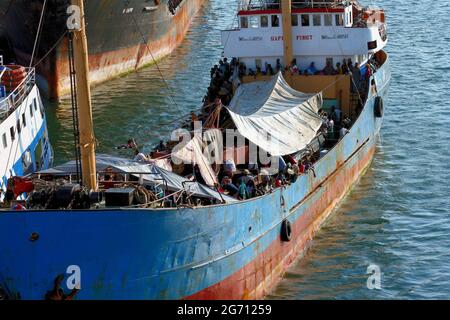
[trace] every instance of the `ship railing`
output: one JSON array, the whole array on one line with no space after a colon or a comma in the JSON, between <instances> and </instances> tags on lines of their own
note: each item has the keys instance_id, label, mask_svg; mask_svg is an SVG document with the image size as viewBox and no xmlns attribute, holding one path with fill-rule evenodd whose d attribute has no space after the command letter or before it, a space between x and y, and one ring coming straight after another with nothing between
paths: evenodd
<instances>
[{"instance_id":1,"label":"ship railing","mask_svg":"<svg viewBox=\"0 0 450 320\"><path fill-rule=\"evenodd\" d=\"M266 10L271 9L281 9L281 5L279 1L265 1L241 1L238 6L238 10L241 11ZM342 5L342 1L338 0L330 0L326 1L322 0L318 1L310 0L303 1L292 1L292 8L298 9L307 8L328 8L337 6Z\"/></svg>"},{"instance_id":2,"label":"ship railing","mask_svg":"<svg viewBox=\"0 0 450 320\"><path fill-rule=\"evenodd\" d=\"M25 68L27 74L25 78L14 90L7 94L7 96L3 98L0 98L0 121L2 121L15 111L26 99L36 83L35 68Z\"/></svg>"}]
</instances>

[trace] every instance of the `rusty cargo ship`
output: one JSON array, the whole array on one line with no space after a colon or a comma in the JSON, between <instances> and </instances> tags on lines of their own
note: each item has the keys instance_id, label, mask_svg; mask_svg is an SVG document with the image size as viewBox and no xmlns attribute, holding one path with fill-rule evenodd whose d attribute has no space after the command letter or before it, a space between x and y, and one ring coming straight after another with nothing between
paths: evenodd
<instances>
[{"instance_id":1,"label":"rusty cargo ship","mask_svg":"<svg viewBox=\"0 0 450 320\"><path fill-rule=\"evenodd\" d=\"M201 112L186 120L176 132L185 133L159 145L148 155L140 154L133 160L94 154L94 135L87 135L90 152L84 149L81 185L79 164L75 161L19 179L20 183L8 185L9 197L0 213L0 299L261 299L274 289L288 268L304 254L317 231L370 165L373 159L384 115L383 102L387 95L391 78L384 10L363 6L357 1L298 1L282 0L281 4L270 1L239 1L238 26L222 33L225 58L211 70L211 83ZM91 124L88 107L80 114L80 123ZM13 197L25 191L27 200L23 202ZM233 145L221 143L229 134ZM264 151L253 159L255 148ZM19 203L24 211L13 210ZM235 138L242 143L235 146Z\"/></svg>"},{"instance_id":2,"label":"rusty cargo ship","mask_svg":"<svg viewBox=\"0 0 450 320\"><path fill-rule=\"evenodd\" d=\"M97 84L152 63L172 52L183 39L195 15L206 0L96 0L86 2L87 31L89 39L89 59L91 84ZM70 0L22 0L12 1L2 0L0 4L0 36L5 56L22 65L29 65L33 48L34 38L39 27L40 14L45 3L45 16L38 51L33 62L36 66L39 86L43 95L52 98L58 98L70 93L70 84L68 59L67 21L69 17L67 10Z\"/></svg>"}]
</instances>

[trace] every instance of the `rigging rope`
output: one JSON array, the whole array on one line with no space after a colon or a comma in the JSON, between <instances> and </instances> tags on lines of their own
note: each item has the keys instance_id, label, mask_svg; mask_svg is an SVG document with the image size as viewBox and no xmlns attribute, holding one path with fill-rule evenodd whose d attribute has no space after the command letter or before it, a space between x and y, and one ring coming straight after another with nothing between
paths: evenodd
<instances>
[{"instance_id":1,"label":"rigging rope","mask_svg":"<svg viewBox=\"0 0 450 320\"><path fill-rule=\"evenodd\" d=\"M40 37L43 25L43 22L46 9L47 1L48 0L44 0L44 1L40 18L36 36L35 39L33 47L32 55L31 56L30 63L29 67L31 68L33 64L34 57L39 46L40 40L41 37Z\"/></svg>"},{"instance_id":2,"label":"rigging rope","mask_svg":"<svg viewBox=\"0 0 450 320\"><path fill-rule=\"evenodd\" d=\"M42 30L43 21L45 13L46 8L47 0L45 0L43 5L39 23L37 31L35 38L32 56L30 62L30 69L31 67L35 52L38 47L40 37ZM8 159L6 164L4 173L3 173L2 177L5 177L7 173L9 165L10 165L11 157L13 151L13 147L12 145L10 151L9 149ZM30 97L30 92L24 91L28 93L27 94L26 100L22 102L21 106L16 112L21 115L24 105L26 107L28 106L28 101ZM17 130L17 142L16 147L14 153L14 159L17 154L19 148L20 142L20 134L19 130ZM24 82L19 85L24 85L28 78L28 74L26 79L25 78ZM3 189L4 186L4 182L2 178L1 185ZM14 130L19 129L15 125L13 130ZM21 122L19 118L19 126L21 126ZM41 110L42 106L40 103L39 107ZM12 176L12 169L10 169ZM11 139L13 143L15 141Z\"/></svg>"},{"instance_id":3,"label":"rigging rope","mask_svg":"<svg viewBox=\"0 0 450 320\"><path fill-rule=\"evenodd\" d=\"M44 60L45 60L52 51L56 49L56 48L68 33L68 31L67 29L55 43L48 51L38 62L34 64L34 67L36 67Z\"/></svg>"},{"instance_id":4,"label":"rigging rope","mask_svg":"<svg viewBox=\"0 0 450 320\"><path fill-rule=\"evenodd\" d=\"M172 93L172 90L164 76L164 75L158 63L149 47L148 42L146 39L144 34L140 28L138 24L134 15L135 14L131 14L131 16L135 25L137 30L142 38L143 41L149 54L150 54L153 61L169 93L170 98L177 108L178 108L178 104L176 102ZM126 4L127 6L130 4L130 0L127 0Z\"/></svg>"}]
</instances>

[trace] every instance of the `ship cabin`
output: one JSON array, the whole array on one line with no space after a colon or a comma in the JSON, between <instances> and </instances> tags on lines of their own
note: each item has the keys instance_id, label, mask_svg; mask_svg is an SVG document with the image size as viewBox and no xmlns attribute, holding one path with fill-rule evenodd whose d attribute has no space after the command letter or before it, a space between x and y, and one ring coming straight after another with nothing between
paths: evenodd
<instances>
[{"instance_id":1,"label":"ship cabin","mask_svg":"<svg viewBox=\"0 0 450 320\"><path fill-rule=\"evenodd\" d=\"M245 66L246 75L242 78L243 83L261 80L281 70L286 71L285 78L294 89L306 93L316 93L326 89L324 93L324 105L334 105L344 110L359 98L352 95L350 75L343 76L338 72L322 72L328 66L337 71L337 65L342 66L344 60L360 66L363 72L367 62L376 55L380 65L385 58L383 50L387 43L387 37L384 10L377 8L363 7L356 1L323 0L319 1L291 1L291 7L283 10L290 10L291 16L290 21L283 21L282 1L247 1L239 2L236 27L222 32L222 43L225 57L234 57ZM308 68L314 63L314 73ZM346 110L351 114L353 110Z\"/></svg>"},{"instance_id":2,"label":"ship cabin","mask_svg":"<svg viewBox=\"0 0 450 320\"><path fill-rule=\"evenodd\" d=\"M52 162L53 152L48 137L44 107L36 84L36 78L35 69L17 65L4 65L2 56L0 54L0 173L0 191L6 190L7 180L10 177L16 175L25 175L49 166ZM0 194L0 200L4 197Z\"/></svg>"}]
</instances>

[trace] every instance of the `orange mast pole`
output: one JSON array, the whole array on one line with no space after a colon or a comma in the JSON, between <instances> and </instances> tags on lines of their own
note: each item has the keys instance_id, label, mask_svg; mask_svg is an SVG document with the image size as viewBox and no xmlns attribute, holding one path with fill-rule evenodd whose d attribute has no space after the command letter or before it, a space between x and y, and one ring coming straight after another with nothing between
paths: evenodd
<instances>
[{"instance_id":1,"label":"orange mast pole","mask_svg":"<svg viewBox=\"0 0 450 320\"><path fill-rule=\"evenodd\" d=\"M84 5L83 0L72 0L72 4L76 6L80 9L80 24L79 28L73 31L74 58L75 66L77 90L78 112L79 116L80 142L82 170L83 184L88 188L92 190L97 190L97 182L96 163L95 150L96 142L94 133L90 86L89 77L89 72L88 51L84 10Z\"/></svg>"}]
</instances>

